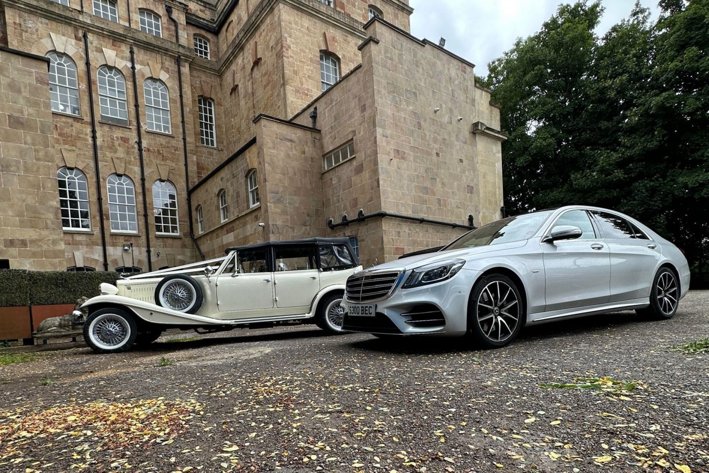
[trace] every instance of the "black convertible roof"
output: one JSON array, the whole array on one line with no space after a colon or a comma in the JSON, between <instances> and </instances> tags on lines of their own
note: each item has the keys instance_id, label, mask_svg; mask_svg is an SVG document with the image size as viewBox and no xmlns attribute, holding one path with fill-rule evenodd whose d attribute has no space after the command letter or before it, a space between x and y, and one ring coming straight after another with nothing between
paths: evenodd
<instances>
[{"instance_id":1,"label":"black convertible roof","mask_svg":"<svg viewBox=\"0 0 709 473\"><path fill-rule=\"evenodd\" d=\"M227 248L225 251L227 254L235 250L253 249L267 247L300 245L307 244L313 245L332 244L346 244L350 247L349 238L345 237L335 237L331 238L319 237L310 238L297 240L279 241L272 241L259 243L248 245Z\"/></svg>"}]
</instances>

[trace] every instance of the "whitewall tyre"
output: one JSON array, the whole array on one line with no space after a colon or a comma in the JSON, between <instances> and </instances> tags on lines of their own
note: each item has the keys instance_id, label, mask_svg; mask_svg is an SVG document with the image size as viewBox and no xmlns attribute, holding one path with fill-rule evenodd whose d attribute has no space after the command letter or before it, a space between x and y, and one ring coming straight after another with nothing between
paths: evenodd
<instances>
[{"instance_id":1,"label":"whitewall tyre","mask_svg":"<svg viewBox=\"0 0 709 473\"><path fill-rule=\"evenodd\" d=\"M316 324L323 330L333 333L341 333L343 330L344 314L344 310L341 304L343 295L340 293L333 293L325 296L320 302L318 306L318 310L316 316Z\"/></svg>"},{"instance_id":2,"label":"whitewall tyre","mask_svg":"<svg viewBox=\"0 0 709 473\"><path fill-rule=\"evenodd\" d=\"M203 299L203 295L201 287L197 281L191 277L186 275L174 275L166 277L160 281L155 290L155 300L157 305L180 312L193 314L197 312L202 304Z\"/></svg>"},{"instance_id":3,"label":"whitewall tyre","mask_svg":"<svg viewBox=\"0 0 709 473\"><path fill-rule=\"evenodd\" d=\"M84 324L83 331L84 338L88 346L98 353L109 353L125 351L131 348L135 341L137 336L137 325L133 316L125 310L117 308L105 308L92 313L87 319Z\"/></svg>"}]
</instances>

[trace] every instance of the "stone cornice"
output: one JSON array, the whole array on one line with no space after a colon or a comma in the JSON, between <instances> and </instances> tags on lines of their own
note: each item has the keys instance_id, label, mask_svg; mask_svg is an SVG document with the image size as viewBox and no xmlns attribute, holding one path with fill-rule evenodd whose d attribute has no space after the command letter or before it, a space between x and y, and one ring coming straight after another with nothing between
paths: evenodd
<instances>
[{"instance_id":1,"label":"stone cornice","mask_svg":"<svg viewBox=\"0 0 709 473\"><path fill-rule=\"evenodd\" d=\"M91 34L97 34L121 41L126 44L135 46L162 54L175 56L180 55L189 63L194 56L193 50L185 46L177 44L164 38L159 38L134 28L97 17L90 13L73 9L51 1L21 0L4 0L6 8L10 7L27 13L31 13L47 19L76 27L86 31ZM170 2L177 6L184 7L182 2Z\"/></svg>"},{"instance_id":2,"label":"stone cornice","mask_svg":"<svg viewBox=\"0 0 709 473\"><path fill-rule=\"evenodd\" d=\"M414 12L414 9L400 0L384 0L384 2L389 4L405 12L410 15Z\"/></svg>"}]
</instances>

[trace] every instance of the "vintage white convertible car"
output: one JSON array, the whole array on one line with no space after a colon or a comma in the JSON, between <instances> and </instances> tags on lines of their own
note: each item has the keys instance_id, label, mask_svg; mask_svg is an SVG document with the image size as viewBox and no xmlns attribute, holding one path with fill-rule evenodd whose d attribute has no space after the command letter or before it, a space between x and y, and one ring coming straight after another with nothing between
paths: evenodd
<instances>
[{"instance_id":1,"label":"vintage white convertible car","mask_svg":"<svg viewBox=\"0 0 709 473\"><path fill-rule=\"evenodd\" d=\"M138 275L119 280L116 285L101 284L101 295L88 300L82 307L89 310L83 329L85 341L94 351L102 353L124 351L135 345L144 345L154 342L166 328L193 329L206 332L228 330L240 326L259 326L291 321L314 321L320 328L332 332L341 332L344 313L340 306L347 278L362 269L347 238L315 238L306 240L271 242L229 249L225 257Z\"/></svg>"}]
</instances>

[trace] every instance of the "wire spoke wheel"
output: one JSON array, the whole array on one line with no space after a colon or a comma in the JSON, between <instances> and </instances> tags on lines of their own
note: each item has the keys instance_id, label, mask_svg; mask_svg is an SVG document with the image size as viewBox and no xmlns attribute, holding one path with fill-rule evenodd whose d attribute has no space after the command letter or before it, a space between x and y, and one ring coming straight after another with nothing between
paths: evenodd
<instances>
[{"instance_id":1,"label":"wire spoke wheel","mask_svg":"<svg viewBox=\"0 0 709 473\"><path fill-rule=\"evenodd\" d=\"M129 349L135 341L137 334L137 328L136 323L131 315L124 310L119 308L107 308L98 310L90 315L85 322L83 330L84 339L93 350L100 353L106 353L122 351Z\"/></svg>"},{"instance_id":2,"label":"wire spoke wheel","mask_svg":"<svg viewBox=\"0 0 709 473\"><path fill-rule=\"evenodd\" d=\"M315 319L316 324L322 329L332 333L339 333L343 331L344 319L345 313L344 309L341 305L342 299L342 294L336 293L331 293L322 298L318 306Z\"/></svg>"},{"instance_id":3,"label":"wire spoke wheel","mask_svg":"<svg viewBox=\"0 0 709 473\"><path fill-rule=\"evenodd\" d=\"M334 327L342 328L344 320L344 316L345 312L341 304L341 299L336 299L329 304L326 309L326 316L330 325Z\"/></svg>"},{"instance_id":4,"label":"wire spoke wheel","mask_svg":"<svg viewBox=\"0 0 709 473\"><path fill-rule=\"evenodd\" d=\"M186 311L193 306L196 300L196 293L191 285L187 281L180 279L175 279L170 281L161 288L159 296L161 305L177 311Z\"/></svg>"}]
</instances>

